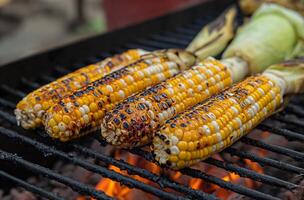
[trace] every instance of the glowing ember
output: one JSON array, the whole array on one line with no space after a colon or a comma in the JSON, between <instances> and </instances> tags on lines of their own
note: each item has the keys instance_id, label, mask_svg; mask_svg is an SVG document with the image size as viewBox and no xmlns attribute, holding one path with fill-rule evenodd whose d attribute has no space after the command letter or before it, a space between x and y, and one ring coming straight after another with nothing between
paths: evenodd
<instances>
[{"instance_id":1,"label":"glowing ember","mask_svg":"<svg viewBox=\"0 0 304 200\"><path fill-rule=\"evenodd\" d=\"M170 170L165 170L156 165L128 152L116 150L114 157L118 160L122 159L130 164L147 170L158 175L162 176L164 175L177 182L190 187L196 190L200 190L208 193L213 194L222 199L228 199L233 198L234 192L220 187L214 184L206 182L204 180L183 175L182 173ZM157 199L157 197L144 192L138 189L131 189L126 186L122 185L118 182L103 177L96 186L96 189L102 191L108 195L117 199L137 199L141 198L152 199ZM232 184L242 185L249 188L257 188L262 184L247 178L242 178L237 174L228 172L220 168L202 162L192 168L194 168L203 171L204 173L213 175L225 181L234 183ZM264 173L263 168L259 164L248 159L243 159L239 158L234 162L243 167L250 169L259 173ZM158 184L137 175L130 175L125 171L111 165L110 164L109 169L126 176L128 176L152 186L159 187ZM260 156L266 156L267 152L264 150L254 148L249 150ZM264 139L270 136L268 132L263 132L259 135ZM223 159L219 154L212 156L216 159L224 161ZM165 191L175 193L179 192L166 188ZM86 199L80 196L77 200L84 200ZM242 147L239 149L246 148L248 147Z\"/></svg>"}]
</instances>

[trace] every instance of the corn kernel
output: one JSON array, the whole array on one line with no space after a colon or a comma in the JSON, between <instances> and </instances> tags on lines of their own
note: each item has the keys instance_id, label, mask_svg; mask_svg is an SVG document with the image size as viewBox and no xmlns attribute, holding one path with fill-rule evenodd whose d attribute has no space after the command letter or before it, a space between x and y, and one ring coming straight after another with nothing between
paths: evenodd
<instances>
[{"instance_id":1,"label":"corn kernel","mask_svg":"<svg viewBox=\"0 0 304 200\"><path fill-rule=\"evenodd\" d=\"M59 114L55 114L53 118L54 118L54 120L58 123L62 121L62 116Z\"/></svg>"},{"instance_id":2,"label":"corn kernel","mask_svg":"<svg viewBox=\"0 0 304 200\"><path fill-rule=\"evenodd\" d=\"M189 149L188 148L188 143L184 141L180 141L180 143L179 141L177 145L181 152L182 151Z\"/></svg>"},{"instance_id":3,"label":"corn kernel","mask_svg":"<svg viewBox=\"0 0 304 200\"><path fill-rule=\"evenodd\" d=\"M185 151L181 151L178 156L180 158L178 159L185 160L187 156L187 152Z\"/></svg>"}]
</instances>

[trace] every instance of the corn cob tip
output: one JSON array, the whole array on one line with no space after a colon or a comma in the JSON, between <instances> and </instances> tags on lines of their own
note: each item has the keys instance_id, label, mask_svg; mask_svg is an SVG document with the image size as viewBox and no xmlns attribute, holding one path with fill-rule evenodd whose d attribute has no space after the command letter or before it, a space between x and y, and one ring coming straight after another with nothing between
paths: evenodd
<instances>
[{"instance_id":1,"label":"corn cob tip","mask_svg":"<svg viewBox=\"0 0 304 200\"><path fill-rule=\"evenodd\" d=\"M42 123L44 124L47 134L53 138L58 139L62 142L68 141L72 139L75 139L92 132L98 130L98 126L88 125L85 129L82 125L85 123L89 123L89 120L93 120L94 116L90 115L91 110L89 106L85 105L81 106L78 110L72 103L67 103L63 109L60 105L56 105L48 110L43 117ZM97 113L97 118L102 113Z\"/></svg>"},{"instance_id":2,"label":"corn cob tip","mask_svg":"<svg viewBox=\"0 0 304 200\"><path fill-rule=\"evenodd\" d=\"M32 105L31 106L28 102L27 96L18 103L15 110L14 109L14 113L16 117L17 124L18 126L22 126L25 129L32 129L40 125L41 125L41 118L45 112L42 105L40 103L33 101L30 102L36 102Z\"/></svg>"},{"instance_id":3,"label":"corn cob tip","mask_svg":"<svg viewBox=\"0 0 304 200\"><path fill-rule=\"evenodd\" d=\"M149 102L135 95L128 98L124 101L116 106L113 111L107 113L105 116L101 125L101 135L106 141L112 145L121 147L126 148L131 148L137 146L141 146L146 144L150 141L152 136L151 131L152 128L156 128L152 125L156 124L151 117L155 117L154 113L149 109ZM152 87L145 91L149 91L156 88ZM147 111L148 108L150 111Z\"/></svg>"}]
</instances>

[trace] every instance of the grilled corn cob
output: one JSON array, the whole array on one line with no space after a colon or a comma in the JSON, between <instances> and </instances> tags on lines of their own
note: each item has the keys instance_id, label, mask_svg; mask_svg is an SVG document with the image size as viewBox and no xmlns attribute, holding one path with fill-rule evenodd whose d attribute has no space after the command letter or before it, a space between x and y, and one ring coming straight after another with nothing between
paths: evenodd
<instances>
[{"instance_id":1,"label":"grilled corn cob","mask_svg":"<svg viewBox=\"0 0 304 200\"><path fill-rule=\"evenodd\" d=\"M70 95L61 99L58 104L53 105L48 111L47 109L43 123L46 128L47 133L53 137L64 141L78 137L96 129L100 128L100 124L103 117L106 112L113 108L114 104L135 93L142 90L148 86L156 84L164 80L177 74L187 66L176 64L179 63L185 63L189 62L193 63L195 60L195 56L184 51L177 51L170 50L166 51L161 51L144 55L141 59L94 82L81 89L74 92ZM174 57L173 53L176 57L173 62L169 57ZM187 62L181 60L187 57Z\"/></svg>"},{"instance_id":2,"label":"grilled corn cob","mask_svg":"<svg viewBox=\"0 0 304 200\"><path fill-rule=\"evenodd\" d=\"M18 103L15 113L18 124L27 129L31 128L35 128L41 124L41 120L44 115L45 111L58 102L61 98L70 94L77 89L86 86L90 83L101 78L105 75L126 65L140 58L140 56L148 52L141 50L129 50L129 51L108 59L100 63L83 68L65 76L58 80L44 86L31 93ZM234 34L234 21L236 13L236 8L231 8L222 14L216 21L212 22L206 26L201 31L190 44L188 51L193 52L198 58L202 59L210 55L216 55L221 52L233 36ZM174 54L168 54L168 56L172 56L174 60ZM183 65L184 63L178 63Z\"/></svg>"},{"instance_id":3,"label":"grilled corn cob","mask_svg":"<svg viewBox=\"0 0 304 200\"><path fill-rule=\"evenodd\" d=\"M130 97L121 103L118 104L113 111L107 113L103 121L101 128L102 135L109 143L123 147L130 147L143 145L152 140L152 132L156 131L159 126L163 124L166 120L188 108L193 106L198 103L217 93L232 84L232 78L228 69L220 62L214 59L210 58L172 78L167 80L136 95Z\"/></svg>"},{"instance_id":4,"label":"grilled corn cob","mask_svg":"<svg viewBox=\"0 0 304 200\"><path fill-rule=\"evenodd\" d=\"M219 49L223 49L223 45L226 45L233 35L233 26L236 13L235 8L232 8L219 17L224 22L220 24L209 23L204 29L204 33L197 36L194 43L198 42L202 47L199 52L194 51L190 52L183 50L159 50L143 56L138 60L122 69L110 74L63 98L49 109L44 116L43 123L47 132L51 137L58 138L62 141L66 141L75 138L79 137L87 133L100 128L100 123L106 112L113 108L114 104L119 102L130 95L138 92L149 86L153 86L167 78L171 77L193 65L197 59L203 58L207 52L202 49L212 46L210 53L220 53L214 49L216 45ZM221 38L219 42L213 38L217 33L219 31L217 38ZM217 27L217 29L212 29L209 27Z\"/></svg>"},{"instance_id":5,"label":"grilled corn cob","mask_svg":"<svg viewBox=\"0 0 304 200\"><path fill-rule=\"evenodd\" d=\"M154 136L152 150L156 160L159 164L167 166L174 169L179 169L193 164L205 159L231 145L240 138L246 134L266 118L275 112L282 104L284 94L304 92L304 59L296 61L288 62L279 65L275 65L266 70L262 75L252 76L226 90L222 93L210 99L204 103L200 104L169 120L159 130Z\"/></svg>"},{"instance_id":6,"label":"grilled corn cob","mask_svg":"<svg viewBox=\"0 0 304 200\"><path fill-rule=\"evenodd\" d=\"M34 91L29 94L18 103L16 107L15 113L18 124L22 124L21 125L24 129L35 128L41 124L42 117L46 110L50 108L54 104L61 98L65 95L88 84L89 83L99 79L105 75L109 73L119 69L126 64L138 59L142 55L148 52L140 49L133 49L107 59L98 63L89 65L64 76L59 79L44 86Z\"/></svg>"},{"instance_id":7,"label":"grilled corn cob","mask_svg":"<svg viewBox=\"0 0 304 200\"><path fill-rule=\"evenodd\" d=\"M113 145L129 148L146 144L152 140L153 134L165 121L213 95L221 91L233 83L241 80L250 73L262 72L270 64L281 61L290 54L296 40L294 36L297 32L293 27L291 22L284 18L272 16L275 8L275 13L280 12L290 14L288 10L270 6L268 12L263 11L263 15L257 21L253 21L245 26L232 42L225 53L225 59L221 62L213 59L209 59L194 67L170 79L139 94L132 96L116 106L113 111L107 113L101 126L101 135L108 142ZM280 25L286 24L286 32L279 32L278 22ZM296 15L296 22L304 23L303 17ZM269 32L273 32L270 37L260 37L268 34ZM278 42L283 40L288 37L284 44Z\"/></svg>"}]
</instances>

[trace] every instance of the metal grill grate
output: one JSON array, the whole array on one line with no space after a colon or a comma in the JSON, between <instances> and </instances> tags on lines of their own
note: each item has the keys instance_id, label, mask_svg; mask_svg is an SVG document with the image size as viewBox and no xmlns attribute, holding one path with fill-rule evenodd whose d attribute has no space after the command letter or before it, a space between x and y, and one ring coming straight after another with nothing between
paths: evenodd
<instances>
[{"instance_id":1,"label":"metal grill grate","mask_svg":"<svg viewBox=\"0 0 304 200\"><path fill-rule=\"evenodd\" d=\"M96 57L90 57L84 62L70 65L74 67L66 68L57 66L50 71L46 71L38 78L27 76L21 77L18 84L11 84L4 81L0 82L0 135L5 141L29 147L45 157L51 157L65 161L81 167L87 170L119 182L131 188L137 188L162 199L217 199L216 197L199 190L195 190L186 185L181 184L167 177L156 174L145 169L134 166L122 160L115 159L88 147L87 142L93 139L99 141L102 146L107 145L96 133L78 141L62 144L48 139L43 131L39 130L34 134L17 127L13 112L16 102L30 91L42 85L89 63L93 63L119 52L132 48L143 48L149 50L164 48L184 48L205 23L213 19L221 12L226 5L218 6L216 12L214 4L209 3L203 6L205 10L209 11L194 19L187 19L192 22L182 26L172 27L168 30L160 31L156 33L146 34L141 38L120 45L107 51L102 52ZM0 161L17 169L26 169L37 175L41 175L47 179L56 181L66 185L79 193L101 199L113 199L104 193L50 169L27 158L20 152L9 151L0 145ZM279 113L260 125L258 129L282 136L291 141L296 141L304 143L303 127L304 106L299 102L303 102L304 96L297 96L287 107L283 113ZM225 161L209 158L205 163L262 183L289 190L300 187L296 184L282 178L260 173ZM251 198L273 200L279 198L274 195L263 192L225 181L215 176L193 168L187 168L179 171L184 175L197 178ZM248 159L264 166L269 166L280 170L284 173L290 173L296 175L304 175L304 168L285 162L259 156L251 152L240 152L234 146L227 148L224 152L242 159ZM304 152L299 151L286 147L275 145L246 136L236 143L245 144L286 156L303 164L304 160ZM0 177L12 181L28 190L48 199L64 199L56 195L36 186L31 185L16 175L1 169ZM107 164L115 166L122 170L126 170L130 174L134 174L154 182L158 186L151 186L133 178L119 173L105 167L89 162L80 156L85 156ZM128 151L132 154L137 155L151 162L153 156L144 150L137 148ZM162 189L169 188L177 192L177 195ZM270 125L271 123L281 125L278 127ZM13 78L12 74L6 74Z\"/></svg>"}]
</instances>

